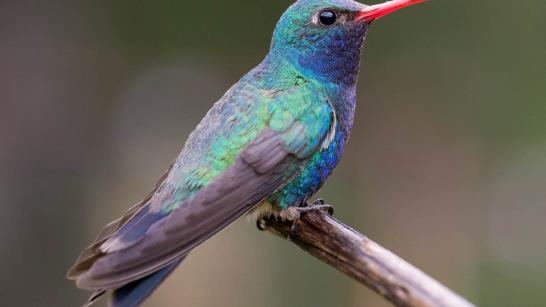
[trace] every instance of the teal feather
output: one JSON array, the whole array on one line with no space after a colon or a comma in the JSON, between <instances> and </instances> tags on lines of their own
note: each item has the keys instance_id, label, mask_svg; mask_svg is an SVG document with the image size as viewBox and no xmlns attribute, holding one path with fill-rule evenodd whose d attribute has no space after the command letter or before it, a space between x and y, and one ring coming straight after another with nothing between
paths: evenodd
<instances>
[{"instance_id":1,"label":"teal feather","mask_svg":"<svg viewBox=\"0 0 546 307\"><path fill-rule=\"evenodd\" d=\"M299 0L284 13L275 29L269 53L261 63L242 78L215 104L189 137L182 151L165 177L149 197L104 231L94 244L84 251L68 275L82 288L98 290L99 296L106 289L114 289L116 307L137 305L148 296L191 250L246 212L266 201L277 211L304 204L324 184L339 162L353 125L356 99L356 86L360 62L360 55L369 24L355 19L355 14L366 6L350 0ZM317 23L317 17L323 9L335 10L339 16L339 23L329 27Z\"/></svg>"}]
</instances>

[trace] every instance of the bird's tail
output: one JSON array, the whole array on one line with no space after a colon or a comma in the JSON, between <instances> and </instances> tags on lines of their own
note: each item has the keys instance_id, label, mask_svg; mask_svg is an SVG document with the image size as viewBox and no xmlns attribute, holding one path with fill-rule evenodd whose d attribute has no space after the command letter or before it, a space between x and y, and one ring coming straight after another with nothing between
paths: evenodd
<instances>
[{"instance_id":1,"label":"bird's tail","mask_svg":"<svg viewBox=\"0 0 546 307\"><path fill-rule=\"evenodd\" d=\"M116 289L112 292L111 299L109 305L111 307L137 307L152 294L157 287L168 277L185 258L184 256L154 273L123 286L123 287ZM97 290L90 298L88 302L85 306L89 306L93 303L107 291L102 290Z\"/></svg>"}]
</instances>

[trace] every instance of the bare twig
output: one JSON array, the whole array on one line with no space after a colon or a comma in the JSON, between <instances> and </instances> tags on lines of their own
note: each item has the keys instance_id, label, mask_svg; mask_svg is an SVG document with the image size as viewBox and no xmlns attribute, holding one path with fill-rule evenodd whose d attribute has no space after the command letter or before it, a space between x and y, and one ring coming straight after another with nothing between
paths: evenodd
<instances>
[{"instance_id":1,"label":"bare twig","mask_svg":"<svg viewBox=\"0 0 546 307\"><path fill-rule=\"evenodd\" d=\"M262 228L269 230L275 234L288 239L312 255L346 274L375 291L397 306L409 306L430 307L434 306L457 307L472 307L473 305L441 284L410 264L349 227L320 211L313 211L305 214L294 223L286 221L281 221L273 218L265 220Z\"/></svg>"}]
</instances>

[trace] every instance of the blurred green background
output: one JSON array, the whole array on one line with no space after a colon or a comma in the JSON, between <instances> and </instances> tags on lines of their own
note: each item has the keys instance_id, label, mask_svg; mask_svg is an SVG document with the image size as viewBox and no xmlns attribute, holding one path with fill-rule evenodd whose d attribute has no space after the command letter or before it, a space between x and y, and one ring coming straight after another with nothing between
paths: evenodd
<instances>
[{"instance_id":1,"label":"blurred green background","mask_svg":"<svg viewBox=\"0 0 546 307\"><path fill-rule=\"evenodd\" d=\"M499 0L436 0L401 11L372 25L361 73L356 125L343 161L320 195L337 208L335 215L481 306L541 306L546 299L546 1L540 0L515 1ZM266 55L274 23L291 1L234 0L228 1L68 1L0 1L0 190L2 209L0 216L0 304L4 306L79 306L88 296L63 277L81 248L86 246L100 228L146 194L179 151L189 133L218 97ZM378 296L286 242L268 235L241 219L196 250L145 306L389 306Z\"/></svg>"}]
</instances>

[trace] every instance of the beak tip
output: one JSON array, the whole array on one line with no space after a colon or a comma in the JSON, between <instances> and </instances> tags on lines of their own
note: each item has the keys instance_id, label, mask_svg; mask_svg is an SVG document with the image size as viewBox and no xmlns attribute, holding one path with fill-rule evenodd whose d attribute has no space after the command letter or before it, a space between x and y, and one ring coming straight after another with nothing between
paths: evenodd
<instances>
[{"instance_id":1,"label":"beak tip","mask_svg":"<svg viewBox=\"0 0 546 307\"><path fill-rule=\"evenodd\" d=\"M367 23L370 23L376 20L400 9L416 4L427 1L428 0L392 0L384 3L368 6L358 13L355 20L359 21L363 21Z\"/></svg>"}]
</instances>

